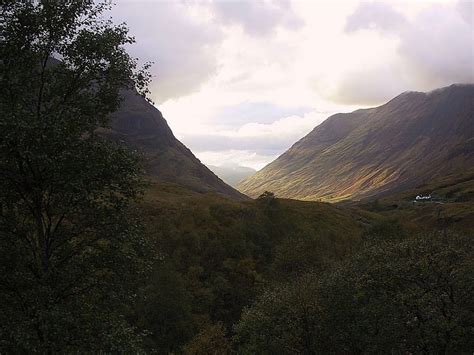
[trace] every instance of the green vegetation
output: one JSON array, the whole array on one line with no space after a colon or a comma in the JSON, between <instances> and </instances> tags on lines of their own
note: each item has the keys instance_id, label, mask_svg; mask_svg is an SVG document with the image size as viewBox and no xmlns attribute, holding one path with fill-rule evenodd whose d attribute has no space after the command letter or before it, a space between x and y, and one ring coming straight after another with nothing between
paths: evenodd
<instances>
[{"instance_id":1,"label":"green vegetation","mask_svg":"<svg viewBox=\"0 0 474 355\"><path fill-rule=\"evenodd\" d=\"M474 301L472 223L472 176L453 176L435 186L423 186L417 193L431 192L439 200L414 205L411 192L363 204L336 205L281 199L267 191L254 200L245 200L229 187L215 190L215 182L200 191L218 191L237 198L233 200L216 193L199 193L175 184L142 179L138 158L128 150L106 139L110 115L118 109L122 89L144 95L148 78L146 70L140 70L122 47L132 42L124 26L115 26L99 17L105 7L92 1L38 2L3 1L0 43L0 322L0 353L113 353L206 354L421 353L470 353L473 348ZM169 150L167 159L181 166L178 150ZM191 177L194 186L202 180ZM189 166L199 167L192 158Z\"/></svg>"},{"instance_id":2,"label":"green vegetation","mask_svg":"<svg viewBox=\"0 0 474 355\"><path fill-rule=\"evenodd\" d=\"M187 343L193 349L203 341L203 332L209 337L209 332L219 329L229 335L235 322L239 319L243 308L250 305L268 284L283 282L306 270L323 270L336 261L343 259L360 241L363 229L347 212L331 205L277 199L269 194L255 201L240 202L227 199L215 194L198 194L172 184L152 183L139 207L146 229L147 239L153 242L160 251L161 262L151 284L144 290L146 302L142 304L134 316L139 324L152 332L147 337L149 346L164 353L178 350Z\"/></svg>"},{"instance_id":3,"label":"green vegetation","mask_svg":"<svg viewBox=\"0 0 474 355\"><path fill-rule=\"evenodd\" d=\"M184 351L189 354L213 353L211 349L241 353L254 353L401 352L428 352L443 349L449 352L462 352L469 348L470 331L474 315L471 301L474 285L469 276L473 269L473 250L468 234L438 233L436 224L428 233L375 213L352 207L338 207L328 204L280 199L267 192L254 201L242 202L231 201L214 194L198 194L172 184L151 183L140 209L146 225L147 239L152 240L161 252L161 276L156 274L154 286L149 285L148 292L160 296L155 300L149 296L135 316L143 328L152 329L153 324L166 325L166 329L151 330L147 337L148 346L163 353ZM428 317L428 320L406 324L411 317ZM161 316L156 318L147 316L153 313Z\"/></svg>"},{"instance_id":4,"label":"green vegetation","mask_svg":"<svg viewBox=\"0 0 474 355\"><path fill-rule=\"evenodd\" d=\"M285 285L273 288L263 294L255 305L245 311L235 329L239 353L249 354L260 353L300 354L321 353L468 353L474 346L472 325L474 321L474 307L472 274L474 270L474 249L471 239L453 234L434 234L427 236L386 238L379 234L378 238L368 240L363 249L347 260L324 274L309 273Z\"/></svg>"},{"instance_id":5,"label":"green vegetation","mask_svg":"<svg viewBox=\"0 0 474 355\"><path fill-rule=\"evenodd\" d=\"M1 5L0 64L0 299L0 353L35 352L44 353L86 351L133 351L139 348L140 336L124 318L125 310L135 293L137 278L129 275L143 275L149 263L143 259L145 241L127 207L139 195L141 188L137 158L127 150L105 141L95 134L97 127L107 125L109 114L119 108L119 90L127 86L146 92L147 73L136 69L135 61L122 48L132 42L124 26L115 26L99 17L105 6L91 1L58 2L54 1L35 2L3 1Z\"/></svg>"},{"instance_id":6,"label":"green vegetation","mask_svg":"<svg viewBox=\"0 0 474 355\"><path fill-rule=\"evenodd\" d=\"M427 93L415 92L406 92L377 107L332 115L275 160L247 179L239 183L239 190L252 197L256 197L267 189L282 197L313 201L340 202L346 200L370 199L415 187L422 183L430 183L435 178L451 175L459 175L474 165L474 131L472 127L472 117L474 97L474 85L456 84Z\"/></svg>"},{"instance_id":7,"label":"green vegetation","mask_svg":"<svg viewBox=\"0 0 474 355\"><path fill-rule=\"evenodd\" d=\"M416 188L387 196L371 202L357 204L356 208L369 212L374 212L392 220L399 220L407 229L428 231L434 228L441 229L447 228L464 233L474 230L474 172L471 168L466 171L436 179L429 183L421 185ZM415 197L419 194L431 194L433 200L425 202L414 202ZM350 206L354 206L353 202L348 204Z\"/></svg>"}]
</instances>

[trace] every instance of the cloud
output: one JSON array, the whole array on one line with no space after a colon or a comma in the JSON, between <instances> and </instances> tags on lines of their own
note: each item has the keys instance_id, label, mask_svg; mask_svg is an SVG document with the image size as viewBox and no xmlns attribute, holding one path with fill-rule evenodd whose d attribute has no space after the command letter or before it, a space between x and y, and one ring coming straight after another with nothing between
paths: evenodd
<instances>
[{"instance_id":1,"label":"cloud","mask_svg":"<svg viewBox=\"0 0 474 355\"><path fill-rule=\"evenodd\" d=\"M386 62L381 59L377 65L366 68L349 70L341 77L330 96L333 100L343 103L373 104L388 100L398 92L406 90L429 90L454 83L474 83L474 49L472 17L472 2L461 1L456 4L444 4L436 3L423 9L410 20L387 3L377 2L364 2L346 19L345 32L350 35L358 35L362 32L374 32L383 38L389 39L395 37L396 41L395 51Z\"/></svg>"},{"instance_id":2,"label":"cloud","mask_svg":"<svg viewBox=\"0 0 474 355\"><path fill-rule=\"evenodd\" d=\"M199 152L197 155L201 161L205 161L207 165L216 166L221 166L226 164L232 166L249 167L256 170L260 170L271 161L277 158L278 154L267 155L256 153L255 151L247 150L237 150L233 149L218 152L210 151Z\"/></svg>"},{"instance_id":3,"label":"cloud","mask_svg":"<svg viewBox=\"0 0 474 355\"><path fill-rule=\"evenodd\" d=\"M330 115L327 113L312 111L300 116L290 116L282 118L271 123L258 123L252 122L239 126L237 129L216 131L209 133L202 131L196 134L188 133L182 137L182 141L203 161L207 164L215 165L222 165L222 162L229 160L229 152L233 152L232 154L242 158L247 154L255 164L251 165L240 164L244 166L249 166L254 168L262 162L262 157L266 157L266 164L269 158L275 158L289 148L297 141L308 133ZM254 153L249 155L249 151ZM246 162L250 159L246 158ZM216 160L220 160L220 164Z\"/></svg>"},{"instance_id":4,"label":"cloud","mask_svg":"<svg viewBox=\"0 0 474 355\"><path fill-rule=\"evenodd\" d=\"M164 0L160 1L138 0L122 1L112 9L112 16L116 22L127 22L132 35L136 37L137 43L130 48L130 53L144 61L153 61L152 73L155 77L151 86L152 97L158 104L174 98L182 97L198 91L204 83L208 82L219 71L219 49L225 39L225 31L229 26L240 25L249 35L262 36L271 34L278 28L295 29L302 25L301 19L293 12L289 1L256 1L252 0L236 1L207 1Z\"/></svg>"},{"instance_id":5,"label":"cloud","mask_svg":"<svg viewBox=\"0 0 474 355\"><path fill-rule=\"evenodd\" d=\"M428 9L420 14L412 25L400 33L400 40L399 53L410 70L412 74L422 86L432 88L438 87L454 83L474 82L474 27L466 22L453 7L438 5Z\"/></svg>"},{"instance_id":6,"label":"cloud","mask_svg":"<svg viewBox=\"0 0 474 355\"><path fill-rule=\"evenodd\" d=\"M240 136L215 133L216 134L204 134L188 135L183 139L188 146L195 152L210 151L245 150L257 151L259 153L269 155L274 155L289 147L294 142L295 136L277 137L272 137L270 141L268 136Z\"/></svg>"},{"instance_id":7,"label":"cloud","mask_svg":"<svg viewBox=\"0 0 474 355\"><path fill-rule=\"evenodd\" d=\"M399 31L403 26L407 25L407 21L405 17L394 9L389 4L382 2L362 2L353 14L348 17L346 21L345 28L346 33L364 29L378 30L378 31L390 33L394 31Z\"/></svg>"},{"instance_id":8,"label":"cloud","mask_svg":"<svg viewBox=\"0 0 474 355\"><path fill-rule=\"evenodd\" d=\"M406 90L429 90L456 82L473 82L473 2L376 1L218 0L124 0L118 2L112 13L115 21L126 21L138 42L130 48L131 55L154 62L153 71L152 97L175 133L204 163L221 165L216 162L234 161L245 166L260 167L283 152L333 112L348 112L363 106L378 105Z\"/></svg>"},{"instance_id":9,"label":"cloud","mask_svg":"<svg viewBox=\"0 0 474 355\"><path fill-rule=\"evenodd\" d=\"M211 3L216 20L225 25L232 24L240 25L249 35L255 35L260 36L267 35L273 32L276 28L281 27L288 29L295 29L301 27L303 23L302 19L293 12L290 1L286 0L265 1L261 0L250 0L232 1L218 0Z\"/></svg>"},{"instance_id":10,"label":"cloud","mask_svg":"<svg viewBox=\"0 0 474 355\"><path fill-rule=\"evenodd\" d=\"M472 26L474 22L474 1L470 0L459 0L457 4L457 9L459 12L461 16L466 22L467 24Z\"/></svg>"},{"instance_id":11,"label":"cloud","mask_svg":"<svg viewBox=\"0 0 474 355\"><path fill-rule=\"evenodd\" d=\"M357 70L346 72L340 80L334 90L328 94L328 98L334 101L346 104L363 105L375 106L407 90L403 85L403 81L400 80L401 76L399 72L394 68L389 69L381 67L375 68L369 67L364 70Z\"/></svg>"},{"instance_id":12,"label":"cloud","mask_svg":"<svg viewBox=\"0 0 474 355\"><path fill-rule=\"evenodd\" d=\"M152 97L158 104L171 98L180 97L199 90L200 86L215 74L218 67L216 52L223 39L221 28L209 22L202 13L201 9L186 5L184 2L167 0L163 1L152 1L138 0L120 2L119 6L115 6L112 11L112 15L117 22L126 22L130 29L130 33L137 38L137 43L130 48L130 52L144 61L153 61L152 73L155 77L151 86Z\"/></svg>"},{"instance_id":13,"label":"cloud","mask_svg":"<svg viewBox=\"0 0 474 355\"><path fill-rule=\"evenodd\" d=\"M263 124L269 124L274 122L283 117L286 117L292 115L301 116L313 110L308 107L282 107L273 103L267 102L251 102L247 101L235 105L222 107L209 119L213 121L229 127L238 127L249 122Z\"/></svg>"}]
</instances>

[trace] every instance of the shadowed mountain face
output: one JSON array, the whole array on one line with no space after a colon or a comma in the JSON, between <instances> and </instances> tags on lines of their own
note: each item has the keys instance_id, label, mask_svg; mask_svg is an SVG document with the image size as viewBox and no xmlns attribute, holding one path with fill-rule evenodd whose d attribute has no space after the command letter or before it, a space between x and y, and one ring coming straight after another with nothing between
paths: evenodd
<instances>
[{"instance_id":1,"label":"shadowed mountain face","mask_svg":"<svg viewBox=\"0 0 474 355\"><path fill-rule=\"evenodd\" d=\"M474 165L474 85L453 85L429 93L413 92L403 93L380 107L359 110L346 114L337 114L332 116L295 144L285 153L254 175L238 185L240 191L254 197L266 190L272 191L279 196L298 199L336 201L347 199L373 198L389 193L415 187L448 174L454 174Z\"/></svg>"},{"instance_id":2,"label":"shadowed mountain face","mask_svg":"<svg viewBox=\"0 0 474 355\"><path fill-rule=\"evenodd\" d=\"M145 173L161 181L177 183L194 191L201 192L216 192L231 197L241 199L248 198L222 181L195 157L191 151L178 140L174 136L161 112L143 98L131 91L123 92L123 99L120 110L112 115L111 128L102 130L103 134L113 140L126 145L142 154L145 160Z\"/></svg>"}]
</instances>

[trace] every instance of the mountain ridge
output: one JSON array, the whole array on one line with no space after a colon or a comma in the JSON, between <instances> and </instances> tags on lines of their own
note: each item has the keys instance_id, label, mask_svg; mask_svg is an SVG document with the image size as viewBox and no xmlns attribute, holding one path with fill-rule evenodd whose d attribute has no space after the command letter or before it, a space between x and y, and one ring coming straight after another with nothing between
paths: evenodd
<instances>
[{"instance_id":1,"label":"mountain ridge","mask_svg":"<svg viewBox=\"0 0 474 355\"><path fill-rule=\"evenodd\" d=\"M247 199L249 198L228 185L203 164L194 155L187 147L176 138L160 111L145 99L132 91L128 90L122 92L122 100L119 110L111 115L111 122L110 127L101 129L101 134L114 141L125 145L143 156L144 168L146 175L159 181L176 183L196 192L213 192L237 199Z\"/></svg>"},{"instance_id":2,"label":"mountain ridge","mask_svg":"<svg viewBox=\"0 0 474 355\"><path fill-rule=\"evenodd\" d=\"M474 84L456 84L424 93L411 91L402 93L381 106L332 115L275 160L251 177L239 184L239 190L253 197L257 196L265 190L271 191L282 197L310 200L338 201L346 199L357 199L372 198L393 191L415 186L431 178L452 172L474 162L474 96ZM434 170L431 166L439 167Z\"/></svg>"}]
</instances>

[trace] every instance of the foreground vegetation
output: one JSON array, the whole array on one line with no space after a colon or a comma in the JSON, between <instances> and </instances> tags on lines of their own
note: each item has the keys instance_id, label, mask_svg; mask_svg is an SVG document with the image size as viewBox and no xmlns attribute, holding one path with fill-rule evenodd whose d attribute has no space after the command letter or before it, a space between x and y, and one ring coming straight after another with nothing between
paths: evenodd
<instances>
[{"instance_id":1,"label":"foreground vegetation","mask_svg":"<svg viewBox=\"0 0 474 355\"><path fill-rule=\"evenodd\" d=\"M287 284L275 287L265 292L252 307L246 310L235 328L238 353L279 353L284 354L325 353L468 353L474 346L472 328L474 304L472 296L473 248L471 239L456 235L433 234L428 236L397 238L386 240L387 235L366 242L362 250L325 273L308 273Z\"/></svg>"},{"instance_id":2,"label":"foreground vegetation","mask_svg":"<svg viewBox=\"0 0 474 355\"><path fill-rule=\"evenodd\" d=\"M286 354L337 353L467 353L473 351L474 298L472 229L466 218L451 219L449 223L430 223L432 217L445 222L445 214L433 217L434 210L405 203L399 207L388 201L344 206L278 199L269 191L253 201L234 201L212 193L200 194L176 185L142 179L138 156L96 134L98 128L107 126L109 115L118 108L122 87L145 93L148 76L122 48L132 42L124 26L115 26L99 17L104 7L91 1L51 2L28 2L6 1L2 5L1 47L0 128L0 353L80 353L87 352L219 354L281 353ZM446 191L443 209L459 211L460 202L466 217L472 213L472 195L465 179L449 197Z\"/></svg>"},{"instance_id":3,"label":"foreground vegetation","mask_svg":"<svg viewBox=\"0 0 474 355\"><path fill-rule=\"evenodd\" d=\"M139 227L129 212L130 203L138 197L142 189L138 157L126 149L106 141L96 134L97 127L108 126L109 115L118 109L121 92L125 87L145 94L148 77L146 71L137 69L135 60L124 50L124 46L133 42L123 25L116 26L101 17L106 5L87 1L1 1L0 32L0 336L0 353L36 352L43 353L109 350L114 351L138 351L142 335L124 317L124 310L136 294L138 280L145 274L152 260L143 256L149 251Z\"/></svg>"},{"instance_id":4,"label":"foreground vegetation","mask_svg":"<svg viewBox=\"0 0 474 355\"><path fill-rule=\"evenodd\" d=\"M144 288L146 302L139 307L135 320L153 332L147 337L150 346L164 353L179 350L180 346L198 340L192 338L203 332L219 330L230 336L234 324L239 320L243 308L250 305L262 291L272 283L285 282L308 270L320 272L336 261L344 259L359 242L363 231L362 227L345 211L330 205L280 200L269 195L255 201L243 202L232 201L212 194L197 194L175 185L158 183L150 187L138 208L146 227L147 239L153 242L162 257L156 267L153 282Z\"/></svg>"},{"instance_id":5,"label":"foreground vegetation","mask_svg":"<svg viewBox=\"0 0 474 355\"><path fill-rule=\"evenodd\" d=\"M146 286L146 298L134 320L151 331L147 337L147 346L161 353L182 352L196 354L232 352L243 353L283 353L287 354L341 352L464 352L473 347L471 325L474 320L473 285L470 275L474 270L474 252L469 233L407 228L391 217L327 204L277 199L270 194L250 202L235 202L210 194L203 195L188 191L175 185L153 183L139 208L146 224L147 239L152 240L161 252L154 283Z\"/></svg>"}]
</instances>

